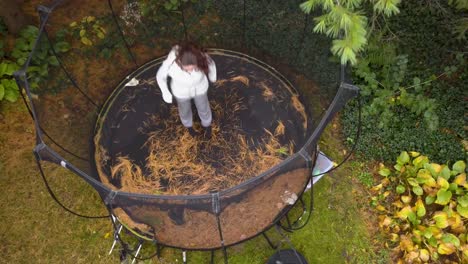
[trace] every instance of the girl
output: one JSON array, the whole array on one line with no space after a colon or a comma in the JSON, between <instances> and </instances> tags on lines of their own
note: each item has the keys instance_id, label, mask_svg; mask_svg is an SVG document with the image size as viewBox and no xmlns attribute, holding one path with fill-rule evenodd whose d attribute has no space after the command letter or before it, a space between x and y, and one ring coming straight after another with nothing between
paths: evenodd
<instances>
[{"instance_id":1,"label":"girl","mask_svg":"<svg viewBox=\"0 0 468 264\"><path fill-rule=\"evenodd\" d=\"M159 69L156 76L157 82L161 90L163 99L167 103L172 103L173 96L177 102L179 116L182 123L193 137L197 134L193 128L193 117L191 104L191 100L194 100L202 126L205 130L205 135L211 137L211 130L212 114L207 95L209 84L208 80L212 82L216 82L216 67L214 62L203 49L190 42L186 42L179 45L174 46ZM170 92L168 86L168 77L170 77Z\"/></svg>"}]
</instances>

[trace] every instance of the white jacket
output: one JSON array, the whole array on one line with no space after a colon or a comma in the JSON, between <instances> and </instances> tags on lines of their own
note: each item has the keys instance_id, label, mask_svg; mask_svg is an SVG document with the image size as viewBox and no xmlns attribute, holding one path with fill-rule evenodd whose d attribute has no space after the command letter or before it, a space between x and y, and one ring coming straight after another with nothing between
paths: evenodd
<instances>
[{"instance_id":1,"label":"white jacket","mask_svg":"<svg viewBox=\"0 0 468 264\"><path fill-rule=\"evenodd\" d=\"M197 70L190 72L185 71L175 62L178 46L174 46L166 59L160 67L156 75L157 82L162 93L163 98L166 103L172 103L172 96L173 94L176 98L187 99L206 93L209 86L208 79L213 82L216 82L216 67L214 61L206 54L208 61L208 66L209 72L207 77L203 71ZM167 78L169 75L172 79L171 85L172 95L167 86Z\"/></svg>"}]
</instances>

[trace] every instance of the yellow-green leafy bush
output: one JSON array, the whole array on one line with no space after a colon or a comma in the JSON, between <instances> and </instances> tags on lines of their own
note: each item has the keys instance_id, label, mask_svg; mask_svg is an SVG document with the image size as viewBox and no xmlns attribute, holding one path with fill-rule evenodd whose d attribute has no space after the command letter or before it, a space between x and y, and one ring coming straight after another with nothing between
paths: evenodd
<instances>
[{"instance_id":1,"label":"yellow-green leafy bush","mask_svg":"<svg viewBox=\"0 0 468 264\"><path fill-rule=\"evenodd\" d=\"M378 173L384 177L379 185L372 187L373 196L370 203L379 211L379 227L391 242L386 244L393 248L398 262L405 263L427 263L443 261L445 263L468 263L468 235L467 231L468 215L468 185L466 177L466 162L458 161L451 165L431 163L427 157L417 152L405 152L400 154L395 165L391 169L382 165Z\"/></svg>"}]
</instances>

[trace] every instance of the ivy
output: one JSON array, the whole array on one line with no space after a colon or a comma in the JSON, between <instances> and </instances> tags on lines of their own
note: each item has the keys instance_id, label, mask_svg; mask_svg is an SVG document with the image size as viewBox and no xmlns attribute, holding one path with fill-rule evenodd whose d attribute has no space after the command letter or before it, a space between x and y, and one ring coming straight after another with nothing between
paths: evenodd
<instances>
[{"instance_id":1,"label":"ivy","mask_svg":"<svg viewBox=\"0 0 468 264\"><path fill-rule=\"evenodd\" d=\"M466 54L462 52L465 44L458 41L447 26L458 20L461 15L446 5L441 7L443 11L418 2L405 2L400 5L400 14L389 20L379 22L381 27L375 30L353 71L353 81L361 90L363 105L363 124L361 141L357 148L362 157L387 161L401 149L414 149L426 153L436 162L453 161L465 158L464 140L467 132L463 127L465 112L463 105L464 89L467 85ZM346 109L343 118L345 136L351 138L356 128L355 118L356 104L352 102L350 107Z\"/></svg>"},{"instance_id":2,"label":"ivy","mask_svg":"<svg viewBox=\"0 0 468 264\"><path fill-rule=\"evenodd\" d=\"M418 116L422 116L428 129L432 131L438 129L439 119L436 113L437 104L435 99L428 98L424 94L429 84L449 72L445 72L437 77L432 76L422 82L420 78L414 77L410 81L406 76L408 61L408 55L399 55L392 58L388 58L385 62L381 61L375 62L371 56L367 57L364 55L363 59L356 65L356 69L354 73L354 81L361 89L362 95L366 97L369 102L364 108L364 115L371 115L380 117L378 128L388 128L389 122L398 122L398 116L394 113L402 106ZM381 50L379 46L369 45L368 48L370 54L377 52L373 49ZM403 85L410 82L410 85ZM376 42L381 42L377 39Z\"/></svg>"}]
</instances>

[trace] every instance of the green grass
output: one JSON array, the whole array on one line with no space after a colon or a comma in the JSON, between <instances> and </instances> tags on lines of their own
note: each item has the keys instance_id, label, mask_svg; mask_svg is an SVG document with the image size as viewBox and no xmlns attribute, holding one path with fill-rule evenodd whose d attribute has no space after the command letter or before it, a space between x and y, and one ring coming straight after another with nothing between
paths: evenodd
<instances>
[{"instance_id":1,"label":"green grass","mask_svg":"<svg viewBox=\"0 0 468 264\"><path fill-rule=\"evenodd\" d=\"M2 104L0 110L4 118L0 120L0 187L0 217L2 221L0 228L0 250L3 254L2 263L116 263L120 262L117 249L110 257L107 253L112 243L112 227L109 220L91 220L76 217L62 210L50 197L41 179L33 158L34 135L30 118L21 103L14 104ZM349 165L345 165L342 169L324 177L315 187L315 208L310 222L305 228L288 235L297 249L304 254L310 263L373 263L386 262L386 254L377 254L367 228L367 216L362 215L367 202L353 179ZM61 201L75 210L84 214L97 215L106 214L106 209L95 191L78 177L61 167L46 163L45 169L51 186ZM229 249L229 263L264 263L275 251L271 249L262 236ZM322 143L325 151L338 162L341 155L341 144L330 132L334 130L331 126L325 134ZM148 261L145 263L181 263L181 251L163 249L163 261ZM208 263L210 256L210 252L188 252L189 263ZM280 238L275 230L269 230L272 240L278 242ZM222 263L222 255L219 250L216 254L216 263ZM154 249L149 247L145 251L149 252Z\"/></svg>"}]
</instances>

